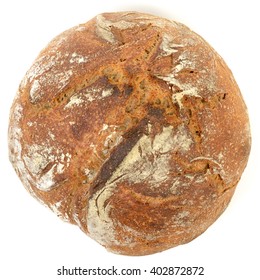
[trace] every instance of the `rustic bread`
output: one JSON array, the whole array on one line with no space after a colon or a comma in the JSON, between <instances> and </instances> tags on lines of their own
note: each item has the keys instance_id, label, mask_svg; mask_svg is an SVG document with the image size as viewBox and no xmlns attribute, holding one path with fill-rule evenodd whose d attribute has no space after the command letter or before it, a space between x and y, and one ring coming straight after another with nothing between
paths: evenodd
<instances>
[{"instance_id":1,"label":"rustic bread","mask_svg":"<svg viewBox=\"0 0 260 280\"><path fill-rule=\"evenodd\" d=\"M220 215L228 205L247 162L250 149L250 130L246 106L230 70L220 56L202 38L182 24L151 15L131 12L101 14L89 21L66 31L55 38L41 52L23 79L11 109L9 131L9 147L10 159L23 184L32 195L51 209L62 219L78 226L87 234L112 252L129 255L144 255L161 251L190 241L205 231Z\"/></svg>"}]
</instances>

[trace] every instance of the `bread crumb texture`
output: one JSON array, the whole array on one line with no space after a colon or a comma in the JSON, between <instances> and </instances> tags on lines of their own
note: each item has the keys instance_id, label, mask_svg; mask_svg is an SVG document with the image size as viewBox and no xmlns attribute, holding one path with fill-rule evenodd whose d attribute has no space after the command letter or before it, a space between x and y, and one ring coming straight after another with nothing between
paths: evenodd
<instances>
[{"instance_id":1,"label":"bread crumb texture","mask_svg":"<svg viewBox=\"0 0 260 280\"><path fill-rule=\"evenodd\" d=\"M88 235L114 253L130 255L144 255L159 252L190 241L204 232L225 210L247 163L251 142L250 129L246 106L232 74L223 60L207 42L194 32L180 23L151 15L134 12L102 13L86 23L70 29L57 36L42 50L21 82L10 112L9 133L9 156L14 168L26 189L37 199L48 207L62 219L78 226Z\"/></svg>"}]
</instances>

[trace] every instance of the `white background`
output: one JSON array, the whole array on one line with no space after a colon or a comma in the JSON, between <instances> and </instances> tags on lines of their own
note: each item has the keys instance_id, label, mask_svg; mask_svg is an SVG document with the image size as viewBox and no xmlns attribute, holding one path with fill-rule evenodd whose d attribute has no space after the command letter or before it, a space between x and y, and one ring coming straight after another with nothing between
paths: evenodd
<instances>
[{"instance_id":1,"label":"white background","mask_svg":"<svg viewBox=\"0 0 260 280\"><path fill-rule=\"evenodd\" d=\"M1 217L0 242L0 278L5 280L14 279L157 279L248 279L252 280L259 279L260 223L259 181L260 135L259 131L260 109L259 105L260 61L259 31L260 23L258 12L257 0L238 1L201 1L197 0L157 1L140 0L136 1L103 1L59 0L29 1L23 0L17 1L7 0L0 3L0 81L0 173L0 213ZM89 20L97 14L104 12L130 10L147 12L179 21L187 25L207 40L224 59L232 70L247 104L251 121L253 143L249 162L230 205L223 215L202 235L190 243L153 255L141 257L131 257L115 255L107 251L80 231L77 227L60 221L51 211L41 205L29 195L20 182L8 161L7 132L9 110L20 81L38 53L54 36L71 27ZM138 268L150 270L154 266L204 266L205 276L196 277L176 276L154 276L147 274L133 277L77 276L57 276L57 269L64 265L68 268L79 266L86 268L109 268L113 265L119 268Z\"/></svg>"}]
</instances>

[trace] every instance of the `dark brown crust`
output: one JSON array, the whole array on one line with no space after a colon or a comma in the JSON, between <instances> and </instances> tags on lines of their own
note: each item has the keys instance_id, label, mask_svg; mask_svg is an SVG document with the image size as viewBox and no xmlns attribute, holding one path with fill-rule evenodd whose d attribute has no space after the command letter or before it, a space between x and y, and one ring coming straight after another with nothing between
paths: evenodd
<instances>
[{"instance_id":1,"label":"dark brown crust","mask_svg":"<svg viewBox=\"0 0 260 280\"><path fill-rule=\"evenodd\" d=\"M10 159L17 173L30 193L67 221L77 225L109 250L117 253L131 255L143 255L158 252L190 241L207 229L226 208L247 163L251 144L250 127L245 103L231 72L220 56L199 36L181 24L153 16L132 12L101 14L88 22L66 31L53 39L39 55L21 83L15 100L11 109L9 131L9 147Z\"/></svg>"},{"instance_id":2,"label":"dark brown crust","mask_svg":"<svg viewBox=\"0 0 260 280\"><path fill-rule=\"evenodd\" d=\"M116 169L126 156L131 150L140 138L145 132L147 121L147 119L143 119L138 125L126 133L125 133L123 141L112 150L110 156L104 163L90 188L89 192L90 194L90 198L91 198L93 194L99 190L104 187L105 184L112 175Z\"/></svg>"}]
</instances>

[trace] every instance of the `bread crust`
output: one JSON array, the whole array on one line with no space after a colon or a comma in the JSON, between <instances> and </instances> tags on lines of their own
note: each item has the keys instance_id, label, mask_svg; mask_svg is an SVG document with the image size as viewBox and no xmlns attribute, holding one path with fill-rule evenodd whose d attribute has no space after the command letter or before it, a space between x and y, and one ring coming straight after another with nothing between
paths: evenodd
<instances>
[{"instance_id":1,"label":"bread crust","mask_svg":"<svg viewBox=\"0 0 260 280\"><path fill-rule=\"evenodd\" d=\"M151 15L131 12L101 14L86 23L67 30L52 40L41 52L23 79L11 109L9 129L9 149L10 159L23 184L32 195L55 212L62 219L78 226L87 234L112 252L129 255L143 255L155 253L190 241L205 231L225 210L247 163L251 142L249 122L246 106L231 72L223 60L209 44L198 35L182 24Z\"/></svg>"}]
</instances>

